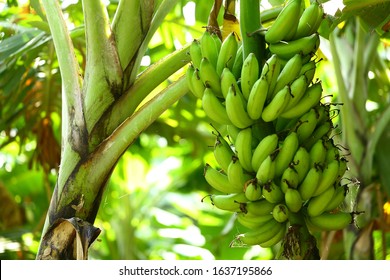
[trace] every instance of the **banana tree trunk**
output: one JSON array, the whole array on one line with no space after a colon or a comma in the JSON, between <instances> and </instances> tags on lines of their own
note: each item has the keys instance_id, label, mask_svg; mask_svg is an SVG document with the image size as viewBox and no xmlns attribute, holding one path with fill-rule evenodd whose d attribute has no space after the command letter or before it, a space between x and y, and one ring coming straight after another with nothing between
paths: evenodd
<instances>
[{"instance_id":1,"label":"banana tree trunk","mask_svg":"<svg viewBox=\"0 0 390 280\"><path fill-rule=\"evenodd\" d=\"M179 50L153 65L149 69L138 75L140 62L152 36L166 15L178 0L164 0L157 9L153 1L120 1L113 22L110 23L106 9L102 1L82 1L85 24L87 59L84 77L82 77L67 28L58 1L43 0L42 4L46 12L58 58L62 80L63 111L62 116L62 147L61 162L58 177L45 222L37 259L87 259L89 247L101 231L93 226L107 182L118 160L137 137L167 109L189 91L184 78L180 78L155 96L137 110L138 106L153 89L187 63L187 47Z\"/></svg>"}]
</instances>

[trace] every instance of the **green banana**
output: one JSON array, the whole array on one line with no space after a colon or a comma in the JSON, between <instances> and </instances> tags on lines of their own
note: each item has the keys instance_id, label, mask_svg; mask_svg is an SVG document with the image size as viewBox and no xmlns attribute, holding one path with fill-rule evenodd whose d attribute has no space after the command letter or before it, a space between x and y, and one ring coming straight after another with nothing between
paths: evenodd
<instances>
[{"instance_id":1,"label":"green banana","mask_svg":"<svg viewBox=\"0 0 390 280\"><path fill-rule=\"evenodd\" d=\"M237 221L242 225L249 229L255 230L263 226L268 222L273 219L274 219L271 213L268 214L259 216L255 216L241 212L237 212L235 216Z\"/></svg>"},{"instance_id":2,"label":"green banana","mask_svg":"<svg viewBox=\"0 0 390 280\"><path fill-rule=\"evenodd\" d=\"M322 86L320 82L318 82L308 87L304 95L296 105L290 109L285 111L280 114L281 117L286 118L294 118L298 117L302 115L313 107L319 103L322 95Z\"/></svg>"},{"instance_id":3,"label":"green banana","mask_svg":"<svg viewBox=\"0 0 390 280\"><path fill-rule=\"evenodd\" d=\"M266 77L269 86L268 91L268 98L266 99L270 99L271 95L274 91L278 77L282 68L282 66L280 60L276 54L272 54L270 58L268 58L264 65L260 74L260 77Z\"/></svg>"},{"instance_id":4,"label":"green banana","mask_svg":"<svg viewBox=\"0 0 390 280\"><path fill-rule=\"evenodd\" d=\"M226 174L223 173L215 169L211 166L208 164L206 164L204 170L204 176L207 183L216 190L222 193L226 194L240 192L242 191L242 187L241 189L231 183L230 182Z\"/></svg>"},{"instance_id":5,"label":"green banana","mask_svg":"<svg viewBox=\"0 0 390 280\"><path fill-rule=\"evenodd\" d=\"M298 136L296 132L292 131L287 136L282 143L278 153L276 156L275 161L275 176L281 176L286 168L287 168L292 161L296 152L297 151L299 147L299 143Z\"/></svg>"},{"instance_id":6,"label":"green banana","mask_svg":"<svg viewBox=\"0 0 390 280\"><path fill-rule=\"evenodd\" d=\"M297 30L294 36L294 39L297 39L308 36L318 31L317 30L322 21L323 13L323 8L317 1L313 1L306 9L305 8L299 20Z\"/></svg>"},{"instance_id":7,"label":"green banana","mask_svg":"<svg viewBox=\"0 0 390 280\"><path fill-rule=\"evenodd\" d=\"M241 44L238 49L237 52L232 68L232 72L238 81L241 75L241 71L243 64L244 59L243 58L243 48L242 44Z\"/></svg>"},{"instance_id":8,"label":"green banana","mask_svg":"<svg viewBox=\"0 0 390 280\"><path fill-rule=\"evenodd\" d=\"M203 57L201 48L199 40L195 39L194 39L190 46L190 50L189 51L192 63L193 64L195 68L199 69L201 60Z\"/></svg>"},{"instance_id":9,"label":"green banana","mask_svg":"<svg viewBox=\"0 0 390 280\"><path fill-rule=\"evenodd\" d=\"M286 235L287 229L286 223L284 223L279 232L275 234L272 238L267 241L263 242L259 244L262 248L268 248L273 246L280 242L284 237Z\"/></svg>"},{"instance_id":10,"label":"green banana","mask_svg":"<svg viewBox=\"0 0 390 280\"><path fill-rule=\"evenodd\" d=\"M216 72L220 75L221 75L224 68L232 69L234 63L238 48L238 43L235 32L231 32L225 39L222 43L217 62L216 67Z\"/></svg>"},{"instance_id":11,"label":"green banana","mask_svg":"<svg viewBox=\"0 0 390 280\"><path fill-rule=\"evenodd\" d=\"M276 203L274 204L281 203L284 199L284 194L279 186L277 185L272 181L271 181L263 185L263 195L266 200L271 203Z\"/></svg>"},{"instance_id":12,"label":"green banana","mask_svg":"<svg viewBox=\"0 0 390 280\"><path fill-rule=\"evenodd\" d=\"M297 188L299 183L299 176L293 165L289 165L284 171L281 177L280 184L280 186L283 192L286 193L288 189L293 188Z\"/></svg>"},{"instance_id":13,"label":"green banana","mask_svg":"<svg viewBox=\"0 0 390 280\"><path fill-rule=\"evenodd\" d=\"M260 77L253 85L249 94L248 99L247 106L247 110L248 114L251 119L256 120L260 119L268 94L268 82L266 78L264 77Z\"/></svg>"},{"instance_id":14,"label":"green banana","mask_svg":"<svg viewBox=\"0 0 390 280\"><path fill-rule=\"evenodd\" d=\"M285 223L280 223L275 220L276 219L272 219L266 223L261 227L257 229L249 231L248 232L237 235L233 241L232 244L238 244L239 246L246 245L257 245L261 243L265 242L269 240L277 234L281 229L281 228L286 226Z\"/></svg>"},{"instance_id":15,"label":"green banana","mask_svg":"<svg viewBox=\"0 0 390 280\"><path fill-rule=\"evenodd\" d=\"M303 145L303 146L309 150L312 148L314 144L324 137L328 137L333 128L333 125L331 121L330 120L326 120L325 122L320 125L316 127L312 134Z\"/></svg>"},{"instance_id":16,"label":"green banana","mask_svg":"<svg viewBox=\"0 0 390 280\"><path fill-rule=\"evenodd\" d=\"M281 203L280 203L276 205L275 204L274 210L273 208L272 214L275 220L280 223L283 223L288 220L289 214L289 210L285 204Z\"/></svg>"},{"instance_id":17,"label":"green banana","mask_svg":"<svg viewBox=\"0 0 390 280\"><path fill-rule=\"evenodd\" d=\"M214 67L211 63L208 58L204 57L201 61L199 71L199 75L201 79L205 86L211 88L214 92L217 97L223 97L221 86L221 82L220 77L217 73Z\"/></svg>"},{"instance_id":18,"label":"green banana","mask_svg":"<svg viewBox=\"0 0 390 280\"><path fill-rule=\"evenodd\" d=\"M300 194L298 190L296 189L288 188L285 194L285 203L290 212L297 213L302 207L302 199Z\"/></svg>"},{"instance_id":19,"label":"green banana","mask_svg":"<svg viewBox=\"0 0 390 280\"><path fill-rule=\"evenodd\" d=\"M341 185L336 185L336 187L335 191L331 200L326 207L324 211L326 212L329 211L333 211L339 207L343 202L344 201L348 191L347 186Z\"/></svg>"},{"instance_id":20,"label":"green banana","mask_svg":"<svg viewBox=\"0 0 390 280\"><path fill-rule=\"evenodd\" d=\"M186 72L185 76L188 87L191 93L193 93L197 98L199 97L195 95L192 81L192 77L195 71L193 64L190 64L187 69Z\"/></svg>"},{"instance_id":21,"label":"green banana","mask_svg":"<svg viewBox=\"0 0 390 280\"><path fill-rule=\"evenodd\" d=\"M228 115L225 107L223 103L222 105L222 100L219 99L211 88L207 87L206 86L202 99L202 107L207 116L214 122L219 123L217 124L227 125L232 124Z\"/></svg>"},{"instance_id":22,"label":"green banana","mask_svg":"<svg viewBox=\"0 0 390 280\"><path fill-rule=\"evenodd\" d=\"M208 32L204 32L201 38L200 39L200 44L202 55L203 58L207 58L213 68L215 69L217 62L219 54L219 44L212 35Z\"/></svg>"},{"instance_id":23,"label":"green banana","mask_svg":"<svg viewBox=\"0 0 390 280\"><path fill-rule=\"evenodd\" d=\"M227 125L226 128L227 130L228 136L234 143L236 140L237 134L239 133L240 129L235 126L232 123L231 125Z\"/></svg>"},{"instance_id":24,"label":"green banana","mask_svg":"<svg viewBox=\"0 0 390 280\"><path fill-rule=\"evenodd\" d=\"M268 183L272 180L274 179L275 173L275 162L271 156L272 155L268 155L261 164L256 172L256 177L259 183L263 185Z\"/></svg>"},{"instance_id":25,"label":"green banana","mask_svg":"<svg viewBox=\"0 0 390 280\"><path fill-rule=\"evenodd\" d=\"M245 212L246 210L246 204L248 201L243 192L238 192L240 193L220 194L213 194L209 195L211 200L212 205L219 209L232 212Z\"/></svg>"},{"instance_id":26,"label":"green banana","mask_svg":"<svg viewBox=\"0 0 390 280\"><path fill-rule=\"evenodd\" d=\"M261 199L262 197L262 189L256 178L250 180L245 184L244 191L246 198L250 201L256 201Z\"/></svg>"},{"instance_id":27,"label":"green banana","mask_svg":"<svg viewBox=\"0 0 390 280\"><path fill-rule=\"evenodd\" d=\"M339 167L338 180L339 181L341 180L345 173L348 169L348 164L347 166L348 160L344 157L340 157L339 160Z\"/></svg>"},{"instance_id":28,"label":"green banana","mask_svg":"<svg viewBox=\"0 0 390 280\"><path fill-rule=\"evenodd\" d=\"M236 153L241 164L244 169L248 172L254 171L251 164L252 160L252 129L249 127L239 131L237 135L235 143L234 142L235 146Z\"/></svg>"},{"instance_id":29,"label":"green banana","mask_svg":"<svg viewBox=\"0 0 390 280\"><path fill-rule=\"evenodd\" d=\"M243 191L246 182L252 178L249 174L245 173L243 168L239 160L236 156L233 156L226 172L229 180L231 184L235 185L237 188L237 190L239 190Z\"/></svg>"},{"instance_id":30,"label":"green banana","mask_svg":"<svg viewBox=\"0 0 390 280\"><path fill-rule=\"evenodd\" d=\"M205 87L200 77L199 73L199 69L195 68L190 78L192 86L193 93L197 98L202 99L204 93Z\"/></svg>"},{"instance_id":31,"label":"green banana","mask_svg":"<svg viewBox=\"0 0 390 280\"><path fill-rule=\"evenodd\" d=\"M310 157L309 152L302 146L298 148L298 149L294 156L292 163L292 165L295 170L298 174L298 182L301 183L310 169Z\"/></svg>"},{"instance_id":32,"label":"green banana","mask_svg":"<svg viewBox=\"0 0 390 280\"><path fill-rule=\"evenodd\" d=\"M312 217L321 215L325 210L327 206L330 202L332 199L335 191L335 187L330 187L320 194L320 195L312 197L308 202L307 207L307 214Z\"/></svg>"},{"instance_id":33,"label":"green banana","mask_svg":"<svg viewBox=\"0 0 390 280\"><path fill-rule=\"evenodd\" d=\"M273 209L275 205L274 203L271 203L265 199L260 200L251 202L248 202L246 206L247 214L249 216L260 216L271 215Z\"/></svg>"},{"instance_id":34,"label":"green banana","mask_svg":"<svg viewBox=\"0 0 390 280\"><path fill-rule=\"evenodd\" d=\"M279 117L281 115L288 104L291 98L290 92L290 88L286 85L285 87L275 94L271 101L267 104L263 110L261 117L265 122L269 122L273 121Z\"/></svg>"},{"instance_id":35,"label":"green banana","mask_svg":"<svg viewBox=\"0 0 390 280\"><path fill-rule=\"evenodd\" d=\"M258 170L260 166L267 157L275 151L278 146L278 143L279 139L277 134L273 133L273 134L268 135L261 140L253 151L252 156L251 164L253 168L253 170Z\"/></svg>"},{"instance_id":36,"label":"green banana","mask_svg":"<svg viewBox=\"0 0 390 280\"><path fill-rule=\"evenodd\" d=\"M327 213L327 212L318 216L312 217L307 217L309 224L320 230L328 231L332 231L344 229L346 227L350 224L354 223L354 217L353 213L340 212L334 213Z\"/></svg>"},{"instance_id":37,"label":"green banana","mask_svg":"<svg viewBox=\"0 0 390 280\"><path fill-rule=\"evenodd\" d=\"M273 96L287 85L290 85L298 76L302 67L302 56L298 53L295 55L290 59L289 59L283 68L278 76L276 84L274 89Z\"/></svg>"},{"instance_id":38,"label":"green banana","mask_svg":"<svg viewBox=\"0 0 390 280\"><path fill-rule=\"evenodd\" d=\"M314 34L301 38L291 41L286 42L270 43L269 48L270 52L276 54L281 58L287 60L291 58L299 52L303 57L314 54L317 50L319 46L320 40L319 36L316 32Z\"/></svg>"},{"instance_id":39,"label":"green banana","mask_svg":"<svg viewBox=\"0 0 390 280\"><path fill-rule=\"evenodd\" d=\"M225 104L226 102L226 111L229 118L232 124L233 124L239 128L243 129L248 127L255 122L249 116L246 110L247 105L241 92L232 85L229 89L226 99Z\"/></svg>"},{"instance_id":40,"label":"green banana","mask_svg":"<svg viewBox=\"0 0 390 280\"><path fill-rule=\"evenodd\" d=\"M319 167L323 167L325 163L327 153L326 146L324 142L324 139L319 139L311 148L309 152L310 158L310 163L312 167L316 166Z\"/></svg>"},{"instance_id":41,"label":"green banana","mask_svg":"<svg viewBox=\"0 0 390 280\"><path fill-rule=\"evenodd\" d=\"M270 44L278 42L284 40L290 40L294 35L298 26L300 16L301 6L301 0L289 0L283 8L269 29L265 32L265 38L266 42Z\"/></svg>"},{"instance_id":42,"label":"green banana","mask_svg":"<svg viewBox=\"0 0 390 280\"><path fill-rule=\"evenodd\" d=\"M297 133L299 141L303 145L310 136L311 136L315 129L317 125L317 115L316 110L312 108L298 119L298 121L295 127L295 130Z\"/></svg>"},{"instance_id":43,"label":"green banana","mask_svg":"<svg viewBox=\"0 0 390 280\"><path fill-rule=\"evenodd\" d=\"M236 90L239 90L239 85L238 87L237 81L234 75L229 68L225 67L222 71L221 78L220 76L221 82L221 88L222 94L224 97L226 99L229 89L232 86L234 86Z\"/></svg>"},{"instance_id":44,"label":"green banana","mask_svg":"<svg viewBox=\"0 0 390 280\"><path fill-rule=\"evenodd\" d=\"M285 111L288 111L296 106L304 95L309 85L307 78L304 74L300 74L291 84L290 87L290 91L291 97L288 105L286 106Z\"/></svg>"},{"instance_id":45,"label":"green banana","mask_svg":"<svg viewBox=\"0 0 390 280\"><path fill-rule=\"evenodd\" d=\"M301 70L299 74L299 75L303 75L307 78L308 84L312 82L313 81L316 69L316 63L314 60L310 60L310 61L302 65Z\"/></svg>"},{"instance_id":46,"label":"green banana","mask_svg":"<svg viewBox=\"0 0 390 280\"><path fill-rule=\"evenodd\" d=\"M243 95L246 100L248 100L250 92L255 82L258 80L259 76L259 63L254 53L249 53L247 57L245 58L241 71L241 90Z\"/></svg>"},{"instance_id":47,"label":"green banana","mask_svg":"<svg viewBox=\"0 0 390 280\"><path fill-rule=\"evenodd\" d=\"M322 179L313 195L314 196L318 196L320 195L329 189L332 188L338 177L339 171L339 161L337 160L333 160L333 161L328 164L327 164L326 168L323 169Z\"/></svg>"},{"instance_id":48,"label":"green banana","mask_svg":"<svg viewBox=\"0 0 390 280\"><path fill-rule=\"evenodd\" d=\"M303 201L306 201L312 197L322 177L322 172L316 167L311 167L305 177L301 183L298 187L298 190L300 194Z\"/></svg>"},{"instance_id":49,"label":"green banana","mask_svg":"<svg viewBox=\"0 0 390 280\"><path fill-rule=\"evenodd\" d=\"M232 157L235 155L230 145L224 138L221 134L218 134L214 145L214 149L213 154L214 152L214 157L219 165L226 174L228 169L228 168L232 160Z\"/></svg>"}]
</instances>

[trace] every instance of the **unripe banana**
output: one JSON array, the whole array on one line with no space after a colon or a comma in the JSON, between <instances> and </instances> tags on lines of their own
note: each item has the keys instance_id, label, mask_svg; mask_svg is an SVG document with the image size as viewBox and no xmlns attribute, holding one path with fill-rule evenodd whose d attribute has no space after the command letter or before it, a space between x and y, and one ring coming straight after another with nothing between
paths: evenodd
<instances>
[{"instance_id":1,"label":"unripe banana","mask_svg":"<svg viewBox=\"0 0 390 280\"><path fill-rule=\"evenodd\" d=\"M222 72L221 77L221 88L222 94L224 97L226 99L229 89L232 85L234 86L236 90L239 90L239 85L238 87L237 81L234 75L229 68L225 67Z\"/></svg>"},{"instance_id":2,"label":"unripe banana","mask_svg":"<svg viewBox=\"0 0 390 280\"><path fill-rule=\"evenodd\" d=\"M316 110L312 108L298 119L298 121L295 127L295 130L297 133L300 144L304 144L307 139L311 136L315 129L317 125L317 115Z\"/></svg>"},{"instance_id":3,"label":"unripe banana","mask_svg":"<svg viewBox=\"0 0 390 280\"><path fill-rule=\"evenodd\" d=\"M274 91L278 77L282 68L280 60L276 54L273 54L265 63L263 67L261 72L260 77L266 77L269 86L268 93L268 98L269 100L271 96Z\"/></svg>"},{"instance_id":4,"label":"unripe banana","mask_svg":"<svg viewBox=\"0 0 390 280\"><path fill-rule=\"evenodd\" d=\"M275 205L274 210L273 208L272 214L275 220L280 223L283 223L288 220L289 214L289 210L285 204L280 203L280 204Z\"/></svg>"},{"instance_id":5,"label":"unripe banana","mask_svg":"<svg viewBox=\"0 0 390 280\"><path fill-rule=\"evenodd\" d=\"M214 122L218 124L227 125L232 124L229 117L228 118L227 112L225 107L222 103L222 100L219 99L211 88L207 87L206 86L202 99L202 107L207 116Z\"/></svg>"},{"instance_id":6,"label":"unripe banana","mask_svg":"<svg viewBox=\"0 0 390 280\"><path fill-rule=\"evenodd\" d=\"M325 143L323 139L319 139L311 148L309 152L310 158L310 164L313 168L315 166L319 167L323 167L324 166L327 153L327 152Z\"/></svg>"},{"instance_id":7,"label":"unripe banana","mask_svg":"<svg viewBox=\"0 0 390 280\"><path fill-rule=\"evenodd\" d=\"M339 181L341 180L345 173L348 169L348 164L347 166L348 160L346 158L342 157L339 160L339 167L338 180Z\"/></svg>"},{"instance_id":8,"label":"unripe banana","mask_svg":"<svg viewBox=\"0 0 390 280\"><path fill-rule=\"evenodd\" d=\"M219 171L215 169L208 164L206 164L204 170L204 176L208 184L216 190L222 193L227 194L239 192L242 192L242 187L240 188L235 185L231 184L226 174L222 173Z\"/></svg>"},{"instance_id":9,"label":"unripe banana","mask_svg":"<svg viewBox=\"0 0 390 280\"><path fill-rule=\"evenodd\" d=\"M314 196L319 196L323 193L332 188L338 177L339 171L339 161L337 160L333 160L333 161L329 163L323 171L322 178L316 190L313 195Z\"/></svg>"},{"instance_id":10,"label":"unripe banana","mask_svg":"<svg viewBox=\"0 0 390 280\"><path fill-rule=\"evenodd\" d=\"M193 65L194 64L190 64L187 69L186 72L185 76L188 87L191 93L192 93L197 97L194 92L194 90L192 82L192 77L195 71L195 69Z\"/></svg>"},{"instance_id":11,"label":"unripe banana","mask_svg":"<svg viewBox=\"0 0 390 280\"><path fill-rule=\"evenodd\" d=\"M288 110L281 113L280 116L284 118L294 118L299 117L319 103L322 95L322 86L320 82L319 82L315 84L314 84L307 88L307 89L304 95L296 105L292 108Z\"/></svg>"},{"instance_id":12,"label":"unripe banana","mask_svg":"<svg viewBox=\"0 0 390 280\"><path fill-rule=\"evenodd\" d=\"M302 56L298 53L295 55L290 59L289 59L283 68L278 76L273 95L275 94L282 89L287 85L290 85L298 76L302 67Z\"/></svg>"},{"instance_id":13,"label":"unripe banana","mask_svg":"<svg viewBox=\"0 0 390 280\"><path fill-rule=\"evenodd\" d=\"M248 202L246 206L247 214L249 216L260 216L271 215L273 209L275 205L274 203L270 203L270 202L264 199L260 200L251 202Z\"/></svg>"},{"instance_id":14,"label":"unripe banana","mask_svg":"<svg viewBox=\"0 0 390 280\"><path fill-rule=\"evenodd\" d=\"M210 195L210 197L212 205L222 210L234 212L246 212L246 204L248 201L243 192L238 192L240 193L220 194L214 194Z\"/></svg>"},{"instance_id":15,"label":"unripe banana","mask_svg":"<svg viewBox=\"0 0 390 280\"><path fill-rule=\"evenodd\" d=\"M291 58L298 53L299 53L303 56L311 55L315 53L319 46L320 41L319 36L317 33L312 34L312 35L297 39L292 41L275 43L270 44L269 47L270 52L276 54L281 58L287 60Z\"/></svg>"},{"instance_id":16,"label":"unripe banana","mask_svg":"<svg viewBox=\"0 0 390 280\"><path fill-rule=\"evenodd\" d=\"M290 91L291 97L288 105L286 106L285 111L288 111L296 106L304 95L309 85L307 78L303 73L302 75L300 75L291 83L290 87Z\"/></svg>"},{"instance_id":17,"label":"unripe banana","mask_svg":"<svg viewBox=\"0 0 390 280\"><path fill-rule=\"evenodd\" d=\"M301 183L310 169L310 156L308 151L303 147L299 147L297 151L294 156L292 163L293 168L295 169L298 174L298 182Z\"/></svg>"},{"instance_id":18,"label":"unripe banana","mask_svg":"<svg viewBox=\"0 0 390 280\"><path fill-rule=\"evenodd\" d=\"M228 136L234 143L236 140L237 134L239 133L240 129L235 126L232 123L231 125L228 125L226 126L227 130Z\"/></svg>"},{"instance_id":19,"label":"unripe banana","mask_svg":"<svg viewBox=\"0 0 390 280\"><path fill-rule=\"evenodd\" d=\"M222 93L220 76L217 73L214 67L208 59L209 58L203 57L205 58L202 58L199 70L199 75L201 79L205 86L211 88L217 97L223 97Z\"/></svg>"},{"instance_id":20,"label":"unripe banana","mask_svg":"<svg viewBox=\"0 0 390 280\"><path fill-rule=\"evenodd\" d=\"M282 202L284 199L284 194L279 186L277 185L272 181L270 181L263 186L263 195L266 200L271 203L275 203L276 204Z\"/></svg>"},{"instance_id":21,"label":"unripe banana","mask_svg":"<svg viewBox=\"0 0 390 280\"><path fill-rule=\"evenodd\" d=\"M316 190L317 187L322 177L322 172L316 167L315 167L310 168L310 169L305 177L301 183L298 187L298 190L300 194L303 201L305 201L311 198Z\"/></svg>"},{"instance_id":22,"label":"unripe banana","mask_svg":"<svg viewBox=\"0 0 390 280\"><path fill-rule=\"evenodd\" d=\"M281 115L291 99L290 90L288 86L285 86L283 89L278 92L277 92L268 105L265 106L262 113L262 118L265 122L269 122L273 121L279 117Z\"/></svg>"},{"instance_id":23,"label":"unripe banana","mask_svg":"<svg viewBox=\"0 0 390 280\"><path fill-rule=\"evenodd\" d=\"M286 168L287 168L292 161L296 152L297 151L299 147L299 143L298 136L296 132L292 131L287 136L282 143L278 153L275 159L275 176L281 176Z\"/></svg>"},{"instance_id":24,"label":"unripe banana","mask_svg":"<svg viewBox=\"0 0 390 280\"><path fill-rule=\"evenodd\" d=\"M316 63L314 60L310 60L310 61L302 65L301 70L299 74L300 75L304 75L307 79L309 85L313 80L315 74L316 68Z\"/></svg>"},{"instance_id":25,"label":"unripe banana","mask_svg":"<svg viewBox=\"0 0 390 280\"><path fill-rule=\"evenodd\" d=\"M314 1L305 9L304 10L299 20L297 30L294 36L294 39L297 39L308 36L316 32L322 20L323 13L323 9L321 5L316 1Z\"/></svg>"},{"instance_id":26,"label":"unripe banana","mask_svg":"<svg viewBox=\"0 0 390 280\"><path fill-rule=\"evenodd\" d=\"M244 60L241 72L241 90L243 95L246 100L248 100L250 92L255 82L258 80L259 76L259 64L257 59L254 53L249 53L245 60Z\"/></svg>"},{"instance_id":27,"label":"unripe banana","mask_svg":"<svg viewBox=\"0 0 390 280\"><path fill-rule=\"evenodd\" d=\"M232 67L232 72L238 81L241 75L241 71L243 64L244 59L243 58L243 48L242 43L238 48L235 60Z\"/></svg>"},{"instance_id":28,"label":"unripe banana","mask_svg":"<svg viewBox=\"0 0 390 280\"><path fill-rule=\"evenodd\" d=\"M324 211L326 212L331 211L333 211L339 207L343 202L344 201L348 191L347 186L341 185L336 185L336 187L335 191L331 200L326 207Z\"/></svg>"},{"instance_id":29,"label":"unripe banana","mask_svg":"<svg viewBox=\"0 0 390 280\"><path fill-rule=\"evenodd\" d=\"M215 70L216 67L219 54L219 44L212 35L208 32L204 32L201 38L200 39L200 44L202 55L203 58L207 58L207 59Z\"/></svg>"},{"instance_id":30,"label":"unripe banana","mask_svg":"<svg viewBox=\"0 0 390 280\"><path fill-rule=\"evenodd\" d=\"M279 139L277 134L273 133L273 134L268 135L261 140L253 151L251 163L253 170L258 170L260 166L267 157L274 152L278 146L278 143Z\"/></svg>"},{"instance_id":31,"label":"unripe banana","mask_svg":"<svg viewBox=\"0 0 390 280\"><path fill-rule=\"evenodd\" d=\"M335 191L335 187L331 186L319 195L311 198L308 202L307 207L307 214L312 217L318 216L322 214L325 210L327 206L330 202L332 198ZM324 179L324 176L321 178Z\"/></svg>"},{"instance_id":32,"label":"unripe banana","mask_svg":"<svg viewBox=\"0 0 390 280\"><path fill-rule=\"evenodd\" d=\"M235 145L235 149L239 160L243 168L248 172L254 171L251 164L252 160L252 130L249 126L248 128L242 129L238 134L236 138Z\"/></svg>"},{"instance_id":33,"label":"unripe banana","mask_svg":"<svg viewBox=\"0 0 390 280\"><path fill-rule=\"evenodd\" d=\"M329 136L330 132L332 131L333 125L331 121L329 120L328 120L316 127L312 134L303 145L303 146L309 150L313 147L314 144L324 137Z\"/></svg>"},{"instance_id":34,"label":"unripe banana","mask_svg":"<svg viewBox=\"0 0 390 280\"><path fill-rule=\"evenodd\" d=\"M274 219L271 213L264 215L258 216L254 216L247 213L240 212L236 214L236 220L242 225L249 229L256 230L254 229L258 229L262 227L271 220Z\"/></svg>"},{"instance_id":35,"label":"unripe banana","mask_svg":"<svg viewBox=\"0 0 390 280\"><path fill-rule=\"evenodd\" d=\"M238 43L235 32L231 32L225 39L222 43L217 62L216 66L216 70L219 75L221 75L224 68L232 69L234 63L238 48Z\"/></svg>"},{"instance_id":36,"label":"unripe banana","mask_svg":"<svg viewBox=\"0 0 390 280\"><path fill-rule=\"evenodd\" d=\"M243 168L239 160L236 156L233 156L226 172L229 180L231 184L235 185L237 188L237 190L239 190L243 191L246 182L252 178L249 174L245 173Z\"/></svg>"},{"instance_id":37,"label":"unripe banana","mask_svg":"<svg viewBox=\"0 0 390 280\"><path fill-rule=\"evenodd\" d=\"M195 68L199 69L201 60L203 57L201 48L199 40L196 40L196 39L191 43L189 52L190 54L191 60Z\"/></svg>"},{"instance_id":38,"label":"unripe banana","mask_svg":"<svg viewBox=\"0 0 390 280\"><path fill-rule=\"evenodd\" d=\"M246 110L247 105L241 92L232 85L229 89L226 99L226 108L227 114L232 124L233 124L239 128L243 129L248 127L255 122L249 116Z\"/></svg>"},{"instance_id":39,"label":"unripe banana","mask_svg":"<svg viewBox=\"0 0 390 280\"><path fill-rule=\"evenodd\" d=\"M298 190L296 189L288 188L285 194L285 203L290 212L296 213L301 209L302 205L302 199L300 194Z\"/></svg>"},{"instance_id":40,"label":"unripe banana","mask_svg":"<svg viewBox=\"0 0 390 280\"><path fill-rule=\"evenodd\" d=\"M249 245L257 245L261 243L265 242L269 240L277 234L281 229L281 228L287 226L283 223L280 223L275 220L276 219L272 219L269 221L261 227L255 230L252 230L245 233L240 234L236 236L235 240L233 240L232 244L238 244L238 246Z\"/></svg>"},{"instance_id":41,"label":"unripe banana","mask_svg":"<svg viewBox=\"0 0 390 280\"><path fill-rule=\"evenodd\" d=\"M324 213L321 215L313 217L307 217L309 223L320 230L329 231L341 230L345 228L350 224L354 223L354 218L353 213L338 212L336 213Z\"/></svg>"},{"instance_id":42,"label":"unripe banana","mask_svg":"<svg viewBox=\"0 0 390 280\"><path fill-rule=\"evenodd\" d=\"M268 183L272 180L274 179L275 173L275 162L271 156L272 155L268 155L261 164L256 173L256 177L259 183L263 185Z\"/></svg>"},{"instance_id":43,"label":"unripe banana","mask_svg":"<svg viewBox=\"0 0 390 280\"><path fill-rule=\"evenodd\" d=\"M191 81L193 93L197 98L202 99L204 92L205 88L204 84L199 75L199 69L195 68L193 74L192 72Z\"/></svg>"},{"instance_id":44,"label":"unripe banana","mask_svg":"<svg viewBox=\"0 0 390 280\"><path fill-rule=\"evenodd\" d=\"M301 0L289 0L283 8L277 17L274 22L265 34L265 41L271 44L276 43L283 40L290 40L294 35L298 26L300 16L301 6Z\"/></svg>"},{"instance_id":45,"label":"unripe banana","mask_svg":"<svg viewBox=\"0 0 390 280\"><path fill-rule=\"evenodd\" d=\"M285 222L283 225L284 225L280 230L279 232L275 234L272 238L267 241L263 242L259 244L262 248L268 248L273 246L280 242L285 236L287 231L287 227Z\"/></svg>"},{"instance_id":46,"label":"unripe banana","mask_svg":"<svg viewBox=\"0 0 390 280\"><path fill-rule=\"evenodd\" d=\"M281 178L280 185L281 188L284 193L286 193L288 189L293 188L297 188L299 183L299 177L297 172L294 168L293 165L289 165L284 171Z\"/></svg>"},{"instance_id":47,"label":"unripe banana","mask_svg":"<svg viewBox=\"0 0 390 280\"><path fill-rule=\"evenodd\" d=\"M222 135L218 134L216 138L216 141L214 145L214 149L213 154L214 152L214 157L219 165L223 170L226 173L234 155L235 155L229 143L224 139Z\"/></svg>"},{"instance_id":48,"label":"unripe banana","mask_svg":"<svg viewBox=\"0 0 390 280\"><path fill-rule=\"evenodd\" d=\"M250 118L254 120L258 120L261 117L265 103L267 99L268 93L268 82L266 78L264 77L260 77L253 85L249 94L247 105L247 111Z\"/></svg>"},{"instance_id":49,"label":"unripe banana","mask_svg":"<svg viewBox=\"0 0 390 280\"><path fill-rule=\"evenodd\" d=\"M256 178L250 180L245 184L244 191L246 198L250 201L256 201L261 199L262 197L262 189L260 183L259 185Z\"/></svg>"},{"instance_id":50,"label":"unripe banana","mask_svg":"<svg viewBox=\"0 0 390 280\"><path fill-rule=\"evenodd\" d=\"M327 150L325 161L327 164L334 160L338 160L340 157L340 152L338 147L334 144L332 139L329 139L326 146Z\"/></svg>"}]
</instances>

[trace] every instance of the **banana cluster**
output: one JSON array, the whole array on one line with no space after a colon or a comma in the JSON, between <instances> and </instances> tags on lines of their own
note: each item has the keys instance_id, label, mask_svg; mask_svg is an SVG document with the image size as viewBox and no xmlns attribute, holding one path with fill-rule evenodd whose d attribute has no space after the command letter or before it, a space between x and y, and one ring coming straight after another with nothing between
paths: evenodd
<instances>
[{"instance_id":1,"label":"banana cluster","mask_svg":"<svg viewBox=\"0 0 390 280\"><path fill-rule=\"evenodd\" d=\"M314 80L316 64L313 58L320 42L317 30L323 18L323 8L315 1L302 11L301 0L289 0L265 34L268 56L265 62L258 61L254 54L243 57L242 48L234 32L227 36L223 42L215 35L206 31L199 40L194 40L190 48L191 64L188 68L186 75L189 87L193 94L202 101L202 107L212 123L225 127L226 136L217 131L214 149L214 156L220 168L215 168L206 163L204 174L206 181L219 193L209 195L212 205L220 209L233 212L238 222L248 228L248 232L237 235L231 246L244 245L259 245L263 247L273 246L283 239L292 220L304 219L310 230L339 230L353 222L353 215L338 210L346 195L347 187L340 182L347 169L347 162L340 149L331 136L333 129L331 104L323 104L321 101L323 90L321 82Z\"/></svg>"}]
</instances>

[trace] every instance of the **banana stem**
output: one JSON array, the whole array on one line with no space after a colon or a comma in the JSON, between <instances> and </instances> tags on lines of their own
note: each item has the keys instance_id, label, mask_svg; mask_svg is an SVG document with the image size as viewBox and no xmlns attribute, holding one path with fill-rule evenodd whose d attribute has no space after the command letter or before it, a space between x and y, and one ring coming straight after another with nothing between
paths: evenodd
<instances>
[{"instance_id":1,"label":"banana stem","mask_svg":"<svg viewBox=\"0 0 390 280\"><path fill-rule=\"evenodd\" d=\"M243 59L245 59L250 53L254 53L256 57L259 62L260 66L263 64L265 53L265 40L263 36L255 32L261 29L260 14L260 5L259 0L241 0L240 3L240 26L243 45Z\"/></svg>"}]
</instances>

